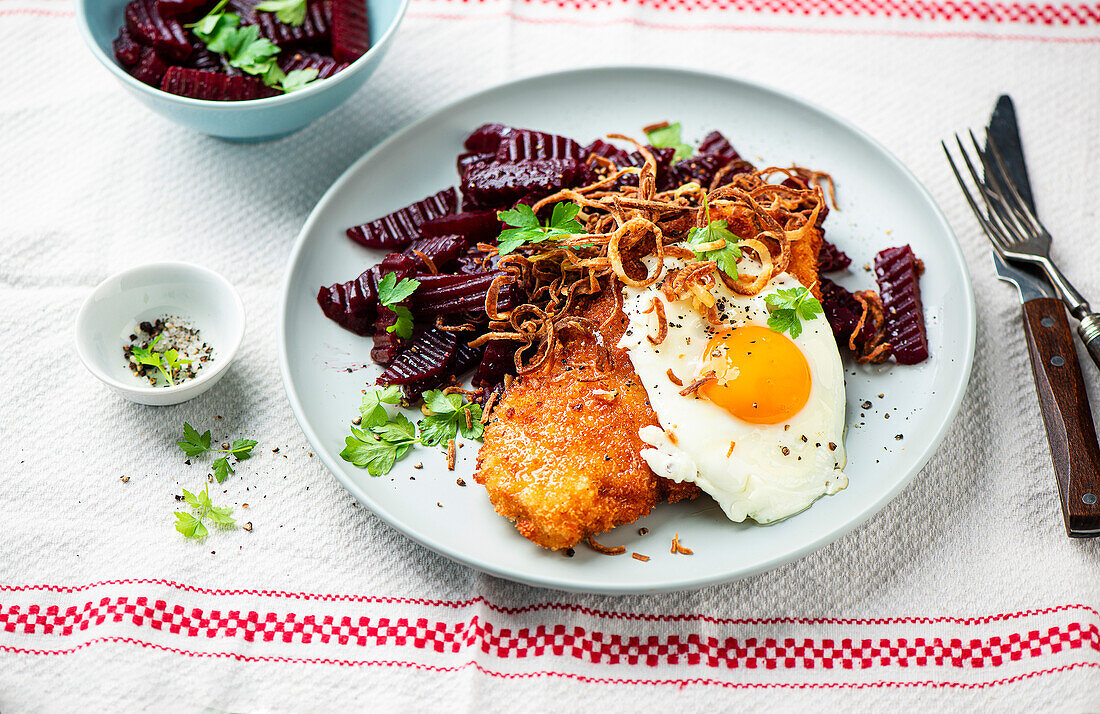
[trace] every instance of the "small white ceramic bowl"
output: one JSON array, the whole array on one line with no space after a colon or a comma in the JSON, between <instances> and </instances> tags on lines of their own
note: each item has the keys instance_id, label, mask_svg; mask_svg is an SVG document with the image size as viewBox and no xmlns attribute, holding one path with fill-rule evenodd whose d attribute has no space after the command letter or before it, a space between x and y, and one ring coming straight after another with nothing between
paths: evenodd
<instances>
[{"instance_id":1,"label":"small white ceramic bowl","mask_svg":"<svg viewBox=\"0 0 1100 714\"><path fill-rule=\"evenodd\" d=\"M235 289L220 275L208 269L188 263L169 262L147 264L118 273L97 286L81 307L76 320L76 348L81 359L92 374L127 399L142 404L162 406L181 403L197 396L212 387L224 374L237 353L243 338L245 323L243 304ZM194 378L171 386L155 387L131 372L122 351L139 322L150 321L166 316L180 317L199 330L202 339L214 349L210 361L205 362Z\"/></svg>"}]
</instances>

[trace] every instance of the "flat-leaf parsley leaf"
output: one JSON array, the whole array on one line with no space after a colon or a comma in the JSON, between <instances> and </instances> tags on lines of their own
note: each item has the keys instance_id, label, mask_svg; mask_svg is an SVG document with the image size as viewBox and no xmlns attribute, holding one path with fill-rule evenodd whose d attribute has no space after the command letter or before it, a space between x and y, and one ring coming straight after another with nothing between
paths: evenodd
<instances>
[{"instance_id":1,"label":"flat-leaf parsley leaf","mask_svg":"<svg viewBox=\"0 0 1100 714\"><path fill-rule=\"evenodd\" d=\"M445 394L438 390L429 390L423 394L425 408L431 413L419 421L421 443L428 446L436 446L445 444L460 433L463 438L475 440L481 439L484 429L481 419L483 411L481 405L471 402L466 402L460 394Z\"/></svg>"},{"instance_id":2,"label":"flat-leaf parsley leaf","mask_svg":"<svg viewBox=\"0 0 1100 714\"><path fill-rule=\"evenodd\" d=\"M274 12L278 20L283 23L295 26L301 26L306 18L307 4L306 0L265 0L255 6L254 10L266 12Z\"/></svg>"},{"instance_id":3,"label":"flat-leaf parsley leaf","mask_svg":"<svg viewBox=\"0 0 1100 714\"><path fill-rule=\"evenodd\" d=\"M498 212L498 218L506 224L513 227L501 232L498 243L498 255L507 255L522 245L540 243L547 240L586 232L584 227L576 218L582 207L572 202L563 202L555 205L549 222L544 225L540 223L532 208L525 204L518 204L514 209Z\"/></svg>"},{"instance_id":4,"label":"flat-leaf parsley leaf","mask_svg":"<svg viewBox=\"0 0 1100 714\"><path fill-rule=\"evenodd\" d=\"M163 375L170 386L175 384L173 375L178 373L183 365L191 364L192 360L179 358L178 350L168 349L161 353L153 348L161 339L163 335L158 335L150 342L148 347L130 346L130 355L140 364L154 367Z\"/></svg>"},{"instance_id":5,"label":"flat-leaf parsley leaf","mask_svg":"<svg viewBox=\"0 0 1100 714\"><path fill-rule=\"evenodd\" d=\"M208 535L208 529L204 522L208 520L214 525L226 527L235 525L235 521L232 517L233 508L213 506L206 487L196 495L183 489L183 496L186 503L192 508L194 512L181 511L174 514L177 518L176 529L186 537L200 539Z\"/></svg>"},{"instance_id":6,"label":"flat-leaf parsley leaf","mask_svg":"<svg viewBox=\"0 0 1100 714\"><path fill-rule=\"evenodd\" d=\"M811 320L823 312L820 302L804 287L786 289L781 288L775 293L767 295L765 300L770 312L767 325L772 330L780 333L789 332L792 338L797 338L802 332L801 320Z\"/></svg>"},{"instance_id":7,"label":"flat-leaf parsley leaf","mask_svg":"<svg viewBox=\"0 0 1100 714\"><path fill-rule=\"evenodd\" d=\"M398 282L395 273L387 273L378 286L378 297L380 304L395 313L397 319L395 324L386 328L386 332L396 332L399 337L406 339L411 337L413 329L413 320L411 312L407 307L397 304L411 296L420 284L416 279L403 278Z\"/></svg>"},{"instance_id":8,"label":"flat-leaf parsley leaf","mask_svg":"<svg viewBox=\"0 0 1100 714\"><path fill-rule=\"evenodd\" d=\"M693 152L693 148L682 141L682 126L677 122L645 132L651 145L656 148L672 148L676 150L673 158L674 162L690 157Z\"/></svg>"},{"instance_id":9,"label":"flat-leaf parsley leaf","mask_svg":"<svg viewBox=\"0 0 1100 714\"><path fill-rule=\"evenodd\" d=\"M741 257L741 251L738 245L739 238L728 229L726 220L710 220L709 205L704 198L704 226L691 228L687 236L687 248L691 249L699 260L715 260L718 268L735 280L738 276L737 262Z\"/></svg>"},{"instance_id":10,"label":"flat-leaf parsley leaf","mask_svg":"<svg viewBox=\"0 0 1100 714\"><path fill-rule=\"evenodd\" d=\"M401 413L382 424L362 429L352 426L350 435L345 438L345 447L341 452L341 457L356 466L366 469L371 476L379 476L389 472L396 461L404 457L414 445L421 441L415 436L415 425Z\"/></svg>"}]
</instances>

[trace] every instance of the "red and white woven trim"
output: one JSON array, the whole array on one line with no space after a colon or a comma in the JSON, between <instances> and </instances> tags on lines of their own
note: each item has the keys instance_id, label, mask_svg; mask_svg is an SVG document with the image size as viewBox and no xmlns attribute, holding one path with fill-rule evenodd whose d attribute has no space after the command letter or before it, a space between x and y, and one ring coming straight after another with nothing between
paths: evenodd
<instances>
[{"instance_id":1,"label":"red and white woven trim","mask_svg":"<svg viewBox=\"0 0 1100 714\"><path fill-rule=\"evenodd\" d=\"M501 607L480 598L462 601L201 588L167 581L127 580L81 586L0 586L0 652L15 655L71 656L103 646L141 646L192 657L353 666L398 666L440 671L474 668L488 675L514 677L547 676L610 682L734 686L889 686L988 687L1075 668L1100 673L1100 612L1080 604L975 617L908 617L861 619L776 618L726 619L697 614L606 611L549 602L517 608Z\"/></svg>"},{"instance_id":2,"label":"red and white woven trim","mask_svg":"<svg viewBox=\"0 0 1100 714\"><path fill-rule=\"evenodd\" d=\"M661 26L662 20L687 29L700 23L708 29L782 29L753 26L751 18L791 21L794 29L831 28L830 19L891 21L904 20L941 30L944 23L955 25L1011 25L1056 28L1086 28L1100 25L1100 3L1060 2L986 2L979 0L415 0L411 15L425 17L468 18L506 16L519 20L576 22L595 25L628 14L635 24ZM70 0L0 0L0 16L29 15L52 17L69 17L73 16ZM580 18L574 12L578 10L590 11ZM730 17L743 18L730 24ZM648 17L655 11L658 17Z\"/></svg>"}]
</instances>

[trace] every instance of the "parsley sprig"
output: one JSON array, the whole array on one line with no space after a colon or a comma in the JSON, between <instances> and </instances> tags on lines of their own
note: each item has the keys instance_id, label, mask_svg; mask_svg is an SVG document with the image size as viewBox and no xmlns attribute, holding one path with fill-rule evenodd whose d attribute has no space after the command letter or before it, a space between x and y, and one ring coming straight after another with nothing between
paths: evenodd
<instances>
[{"instance_id":1,"label":"parsley sprig","mask_svg":"<svg viewBox=\"0 0 1100 714\"><path fill-rule=\"evenodd\" d=\"M691 249L699 260L713 260L717 262L718 268L735 280L738 276L737 262L741 257L741 251L738 245L739 238L729 230L726 220L710 220L709 205L704 197L704 226L691 228L687 236L687 248ZM725 245L721 248L709 250L697 250L698 246L716 243L721 240L725 240Z\"/></svg>"},{"instance_id":2,"label":"parsley sprig","mask_svg":"<svg viewBox=\"0 0 1100 714\"><path fill-rule=\"evenodd\" d=\"M479 404L467 402L458 394L444 395L440 390L429 390L423 394L427 415L415 424L404 415L399 413L391 417L385 404L399 404L401 395L399 387L391 386L364 394L360 412L360 423L351 427L340 455L345 460L360 468L365 468L371 476L379 476L389 472L397 461L405 457L415 445L442 446L459 434L468 439L481 439L485 427L481 422L482 410Z\"/></svg>"},{"instance_id":3,"label":"parsley sprig","mask_svg":"<svg viewBox=\"0 0 1100 714\"><path fill-rule=\"evenodd\" d=\"M430 413L420 420L419 425L421 442L427 446L445 445L448 440L454 439L460 432L463 438L475 440L482 438L485 425L481 423L482 409L477 403L466 402L460 394L444 394L438 390L431 390L424 393L424 405Z\"/></svg>"},{"instance_id":4,"label":"parsley sprig","mask_svg":"<svg viewBox=\"0 0 1100 714\"><path fill-rule=\"evenodd\" d=\"M130 346L130 354L137 363L156 368L166 380L169 386L175 385L173 375L178 373L182 366L194 362L189 359L180 359L178 351L174 349L168 349L161 353L153 348L161 339L163 335L157 335L146 347Z\"/></svg>"},{"instance_id":5,"label":"parsley sprig","mask_svg":"<svg viewBox=\"0 0 1100 714\"><path fill-rule=\"evenodd\" d=\"M646 132L650 144L656 148L672 148L676 150L673 158L674 162L690 157L693 152L693 148L682 141L682 126L678 122Z\"/></svg>"},{"instance_id":6,"label":"parsley sprig","mask_svg":"<svg viewBox=\"0 0 1100 714\"><path fill-rule=\"evenodd\" d=\"M786 289L779 288L776 293L770 294L765 298L765 302L769 309L770 313L767 324L770 329L779 333L788 332L792 338L797 338L802 332L801 320L811 320L823 312L820 302L812 296L808 288L801 287Z\"/></svg>"},{"instance_id":7,"label":"parsley sprig","mask_svg":"<svg viewBox=\"0 0 1100 714\"><path fill-rule=\"evenodd\" d=\"M522 245L540 243L548 240L586 232L584 227L576 218L582 207L573 202L563 202L555 205L548 223L542 224L530 206L521 203L512 210L499 211L497 215L500 220L512 227L501 232L498 243L498 255L507 255Z\"/></svg>"},{"instance_id":8,"label":"parsley sprig","mask_svg":"<svg viewBox=\"0 0 1100 714\"><path fill-rule=\"evenodd\" d=\"M218 483L224 482L229 475L235 472L228 460L228 456L234 456L238 462L250 458L252 450L259 442L248 439L237 439L231 443L228 449L216 448L211 448L211 434L210 429L201 434L185 421L184 426L184 438L176 443L189 457L195 457L207 452L221 453L226 455L214 460L211 465L215 478Z\"/></svg>"},{"instance_id":9,"label":"parsley sprig","mask_svg":"<svg viewBox=\"0 0 1100 714\"><path fill-rule=\"evenodd\" d=\"M407 339L411 338L413 327L413 320L411 312L407 307L398 304L413 294L420 284L419 280L404 278L398 281L394 273L387 273L378 285L378 297L381 305L395 313L397 318L395 324L386 328L387 332L396 332L398 336Z\"/></svg>"},{"instance_id":10,"label":"parsley sprig","mask_svg":"<svg viewBox=\"0 0 1100 714\"><path fill-rule=\"evenodd\" d=\"M259 36L259 27L255 25L242 25L239 14L224 11L227 0L222 0L203 17L194 23L187 25L209 50L223 55L228 64L248 74L259 77L267 86L278 88L288 93L302 89L317 78L318 71L312 68L293 71L287 75L278 65L277 58L280 48L269 40ZM265 4L274 8L279 19L284 22L283 14L296 17L298 0L270 0L257 6L261 10ZM305 17L305 2L301 0L301 19Z\"/></svg>"},{"instance_id":11,"label":"parsley sprig","mask_svg":"<svg viewBox=\"0 0 1100 714\"><path fill-rule=\"evenodd\" d=\"M303 25L307 9L307 0L266 0L255 6L255 10L275 13L278 20L283 23L295 26Z\"/></svg>"},{"instance_id":12,"label":"parsley sprig","mask_svg":"<svg viewBox=\"0 0 1100 714\"><path fill-rule=\"evenodd\" d=\"M214 525L224 527L235 526L235 521L232 517L233 508L214 506L208 494L207 486L200 493L194 494L184 489L183 497L186 503L192 508L194 512L180 511L174 513L177 519L175 526L177 530L187 538L201 539L208 535L208 529L204 522L208 520Z\"/></svg>"}]
</instances>

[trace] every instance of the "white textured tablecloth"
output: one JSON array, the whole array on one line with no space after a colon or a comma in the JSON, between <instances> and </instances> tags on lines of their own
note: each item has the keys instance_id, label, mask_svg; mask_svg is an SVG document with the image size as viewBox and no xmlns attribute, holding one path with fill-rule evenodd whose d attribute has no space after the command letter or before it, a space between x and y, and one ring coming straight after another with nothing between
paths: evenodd
<instances>
[{"instance_id":1,"label":"white textured tablecloth","mask_svg":"<svg viewBox=\"0 0 1100 714\"><path fill-rule=\"evenodd\" d=\"M858 0L594 0L587 2L415 0L383 67L354 99L297 136L266 145L233 145L193 134L149 113L130 99L82 46L67 0L0 0L0 385L0 523L0 711L297 711L732 710L813 706L822 711L1100 711L1100 543L1066 539L1013 291L993 279L986 247L949 174L936 142L959 128L983 125L998 93L1008 90L1017 101L1037 199L1070 279L1100 302L1096 186L1100 180L1100 6ZM562 67L652 62L699 67L762 81L814 101L857 123L899 155L929 187L959 234L974 279L979 321L974 375L960 413L938 454L907 489L864 527L802 560L741 582L690 593L627 598L569 595L512 584L460 567L409 542L361 507L313 457L284 397L276 363L275 320L283 266L296 233L316 199L351 162L389 133L449 100L504 80ZM241 291L250 321L240 359L217 387L192 403L161 409L131 405L110 393L81 368L72 344L74 311L94 284L120 268L157 259L193 260L225 274ZM217 493L254 527L191 543L173 531L174 494L202 483L202 466L186 467L173 443L184 420L215 429L217 439L248 434L262 446ZM1097 370L1085 369L1097 404Z\"/></svg>"}]
</instances>

